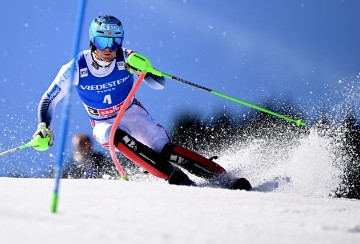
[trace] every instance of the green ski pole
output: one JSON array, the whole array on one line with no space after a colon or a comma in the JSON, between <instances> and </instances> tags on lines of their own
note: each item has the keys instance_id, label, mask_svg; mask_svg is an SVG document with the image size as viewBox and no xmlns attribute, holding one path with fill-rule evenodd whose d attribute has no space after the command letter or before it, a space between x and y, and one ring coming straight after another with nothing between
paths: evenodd
<instances>
[{"instance_id":1,"label":"green ski pole","mask_svg":"<svg viewBox=\"0 0 360 244\"><path fill-rule=\"evenodd\" d=\"M17 147L0 153L0 157L1 156L8 154L27 148L32 147L37 150L39 151L43 151L47 149L48 148L48 144L50 140L50 138L49 136L45 138L46 139L40 137L40 135L37 135L36 137L29 142L20 146Z\"/></svg>"},{"instance_id":2,"label":"green ski pole","mask_svg":"<svg viewBox=\"0 0 360 244\"><path fill-rule=\"evenodd\" d=\"M169 74L167 74L152 67L150 61L144 56L140 54L136 53L132 53L129 57L126 62L129 67L136 70L147 73L151 73L158 76L162 76L170 79L178 81L183 83L203 90L213 94L224 98L252 108L272 115L294 123L299 126L307 126L307 124L301 121L301 119L296 120L292 118L286 116L272 111L250 103L244 101L230 96L208 88L199 85Z\"/></svg>"},{"instance_id":3,"label":"green ski pole","mask_svg":"<svg viewBox=\"0 0 360 244\"><path fill-rule=\"evenodd\" d=\"M10 149L6 151L0 153L0 157L1 156L12 153L25 148L31 147L29 144L29 143L22 145L12 149Z\"/></svg>"}]
</instances>

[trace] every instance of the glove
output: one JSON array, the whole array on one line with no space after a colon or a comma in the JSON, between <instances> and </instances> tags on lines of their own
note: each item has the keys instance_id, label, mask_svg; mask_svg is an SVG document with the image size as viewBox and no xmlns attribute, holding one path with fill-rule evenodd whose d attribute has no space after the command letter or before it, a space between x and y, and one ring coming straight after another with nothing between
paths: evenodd
<instances>
[{"instance_id":1,"label":"glove","mask_svg":"<svg viewBox=\"0 0 360 244\"><path fill-rule=\"evenodd\" d=\"M35 149L41 151L47 150L48 148L48 146L52 146L53 144L54 139L54 135L52 130L50 126L48 127L47 127L45 122L42 122L38 124L38 127L36 132L35 132L33 136L33 140L37 140L39 142L37 147L36 145L34 148ZM44 142L49 142L47 143Z\"/></svg>"},{"instance_id":2,"label":"glove","mask_svg":"<svg viewBox=\"0 0 360 244\"><path fill-rule=\"evenodd\" d=\"M132 67L127 63L125 65L126 70L132 74L135 74L139 76L141 73L140 71Z\"/></svg>"}]
</instances>

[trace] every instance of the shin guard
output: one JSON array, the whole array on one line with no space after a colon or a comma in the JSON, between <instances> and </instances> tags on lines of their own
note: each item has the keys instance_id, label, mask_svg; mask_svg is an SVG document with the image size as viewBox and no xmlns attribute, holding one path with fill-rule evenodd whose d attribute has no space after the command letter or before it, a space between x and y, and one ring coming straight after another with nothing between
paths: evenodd
<instances>
[{"instance_id":1,"label":"shin guard","mask_svg":"<svg viewBox=\"0 0 360 244\"><path fill-rule=\"evenodd\" d=\"M141 167L148 172L157 177L167 180L171 176L174 171L173 165L167 161L162 159L155 151L139 142L135 139L123 131L118 129L115 134L114 143L119 151L126 157Z\"/></svg>"},{"instance_id":2,"label":"shin guard","mask_svg":"<svg viewBox=\"0 0 360 244\"><path fill-rule=\"evenodd\" d=\"M167 160L187 170L191 173L202 178L209 179L217 175L226 173L225 169L216 163L211 160L200 155L190 150L180 146L171 144L166 144L162 150L161 155Z\"/></svg>"}]
</instances>

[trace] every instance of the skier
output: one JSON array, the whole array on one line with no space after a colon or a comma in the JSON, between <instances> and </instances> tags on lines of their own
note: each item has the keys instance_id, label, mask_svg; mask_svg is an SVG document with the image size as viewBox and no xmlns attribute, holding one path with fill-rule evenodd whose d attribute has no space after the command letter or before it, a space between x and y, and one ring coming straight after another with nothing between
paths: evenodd
<instances>
[{"instance_id":1,"label":"skier","mask_svg":"<svg viewBox=\"0 0 360 244\"><path fill-rule=\"evenodd\" d=\"M49 88L43 95L38 108L38 128L33 137L39 135L43 138L50 136L49 146L53 145L54 137L50 124L56 104L64 97L68 86L74 85L79 96L89 116L95 138L103 147L108 147L110 130L116 116L133 85L134 81L133 70L125 66L126 60L133 52L122 47L124 36L123 24L116 18L108 15L95 17L89 28L90 50L85 50L79 53L76 59L63 66ZM165 129L158 122L153 119L139 101L134 96L131 103L124 114L116 132L114 140L116 149L125 156L151 174L168 181L169 184L182 185L196 185L184 172L180 170L177 165L195 175L207 179L226 174L226 170L215 162L181 146L172 143ZM165 82L164 77L159 77L152 74L147 74L144 80L152 89L163 89ZM75 63L75 72L73 85L70 79L70 71L74 61Z\"/></svg>"}]
</instances>

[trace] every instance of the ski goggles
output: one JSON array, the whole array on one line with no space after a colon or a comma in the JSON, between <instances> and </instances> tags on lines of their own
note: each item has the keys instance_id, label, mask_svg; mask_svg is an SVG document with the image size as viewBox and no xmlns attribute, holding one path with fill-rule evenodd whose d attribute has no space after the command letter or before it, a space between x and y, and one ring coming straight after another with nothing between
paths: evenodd
<instances>
[{"instance_id":1,"label":"ski goggles","mask_svg":"<svg viewBox=\"0 0 360 244\"><path fill-rule=\"evenodd\" d=\"M115 51L120 47L121 47L122 42L122 38L118 37L108 37L96 36L94 39L93 43L96 48L100 50L104 50L104 49L108 48L113 51Z\"/></svg>"}]
</instances>

